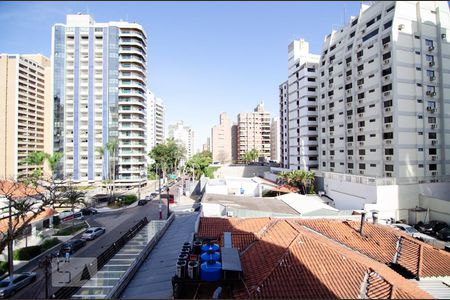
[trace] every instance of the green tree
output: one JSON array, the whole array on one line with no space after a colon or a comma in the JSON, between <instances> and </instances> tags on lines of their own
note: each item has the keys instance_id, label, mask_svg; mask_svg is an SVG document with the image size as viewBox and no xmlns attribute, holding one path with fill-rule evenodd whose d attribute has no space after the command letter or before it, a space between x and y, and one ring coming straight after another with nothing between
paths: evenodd
<instances>
[{"instance_id":1,"label":"green tree","mask_svg":"<svg viewBox=\"0 0 450 300\"><path fill-rule=\"evenodd\" d=\"M29 153L27 157L23 159L21 163L30 166L34 166L36 169L33 171L32 176L37 178L42 176L43 174L42 168L43 168L44 161L46 160L47 156L46 152L40 151L35 151L37 152L33 152Z\"/></svg>"},{"instance_id":2,"label":"green tree","mask_svg":"<svg viewBox=\"0 0 450 300\"><path fill-rule=\"evenodd\" d=\"M208 166L212 163L212 157L211 152L207 151L203 151L205 152L198 153L193 156L186 164L187 169L188 168L192 168L194 177L197 181L203 175L208 176L206 175L211 175L209 170L208 172Z\"/></svg>"},{"instance_id":3,"label":"green tree","mask_svg":"<svg viewBox=\"0 0 450 300\"><path fill-rule=\"evenodd\" d=\"M302 194L314 193L315 174L313 171L299 170L293 170L291 171L285 171L278 174L280 181L288 185L297 187Z\"/></svg>"},{"instance_id":4,"label":"green tree","mask_svg":"<svg viewBox=\"0 0 450 300\"><path fill-rule=\"evenodd\" d=\"M255 149L253 149L249 151L245 153L244 152L243 158L244 162L248 164L250 162L255 162L259 157L259 151Z\"/></svg>"},{"instance_id":5,"label":"green tree","mask_svg":"<svg viewBox=\"0 0 450 300\"><path fill-rule=\"evenodd\" d=\"M74 185L70 183L65 187L64 195L63 193L62 205L70 206L73 215L75 207L78 204L84 204L86 207L85 198L85 192L76 189ZM75 226L75 217L73 220L72 226Z\"/></svg>"},{"instance_id":6,"label":"green tree","mask_svg":"<svg viewBox=\"0 0 450 300\"><path fill-rule=\"evenodd\" d=\"M45 153L45 157L47 161L48 162L53 176L55 175L58 165L64 155L62 152L56 152L52 154L49 154Z\"/></svg>"},{"instance_id":7,"label":"green tree","mask_svg":"<svg viewBox=\"0 0 450 300\"><path fill-rule=\"evenodd\" d=\"M148 154L155 162L152 167L156 170L162 170L163 177L167 176L168 172L175 172L178 168L180 161L185 157L185 151L184 147L172 139L168 139L165 143L156 145Z\"/></svg>"},{"instance_id":8,"label":"green tree","mask_svg":"<svg viewBox=\"0 0 450 300\"><path fill-rule=\"evenodd\" d=\"M111 163L109 165L110 169L108 173L109 174L108 178L108 182L112 184L110 188L110 193L114 200L115 183L116 175L116 166L118 151L118 142L117 138L107 142L106 146L107 154L109 159L107 160Z\"/></svg>"}]
</instances>

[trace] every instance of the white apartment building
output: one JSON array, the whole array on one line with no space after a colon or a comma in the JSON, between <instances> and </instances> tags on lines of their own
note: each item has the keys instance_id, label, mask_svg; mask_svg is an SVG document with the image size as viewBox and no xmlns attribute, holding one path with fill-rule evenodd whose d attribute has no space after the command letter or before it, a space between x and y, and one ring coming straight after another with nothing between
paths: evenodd
<instances>
[{"instance_id":1,"label":"white apartment building","mask_svg":"<svg viewBox=\"0 0 450 300\"><path fill-rule=\"evenodd\" d=\"M211 130L211 141L212 157L213 161L224 163L230 163L232 160L232 142L231 137L232 131L231 126L231 122L226 113L222 112L220 115L220 121L219 125L213 126Z\"/></svg>"},{"instance_id":2,"label":"white apartment building","mask_svg":"<svg viewBox=\"0 0 450 300\"><path fill-rule=\"evenodd\" d=\"M280 163L282 168L289 169L289 139L288 116L289 106L287 90L288 85L288 81L284 81L279 87L279 101L280 111L279 109L280 117Z\"/></svg>"},{"instance_id":3,"label":"white apartment building","mask_svg":"<svg viewBox=\"0 0 450 300\"><path fill-rule=\"evenodd\" d=\"M264 111L264 104L260 102L253 112L247 113L242 113L238 114L237 135L237 161L243 161L243 157L245 153L255 149L259 152L260 158L264 158L266 160L270 160L271 152L270 138L271 132L271 121L270 112Z\"/></svg>"},{"instance_id":4,"label":"white apartment building","mask_svg":"<svg viewBox=\"0 0 450 300\"><path fill-rule=\"evenodd\" d=\"M165 110L164 105L162 100L154 95L151 91L147 91L147 124L148 128L147 133L147 154L155 145L164 143L165 137L165 120L164 122L165 114Z\"/></svg>"},{"instance_id":5,"label":"white apartment building","mask_svg":"<svg viewBox=\"0 0 450 300\"><path fill-rule=\"evenodd\" d=\"M419 200L428 196L449 200L450 182L450 48L449 41L450 18L448 2L394 1L378 1L369 6L362 5L359 16L351 18L348 24L325 37L319 67L320 88L319 105L319 130L320 170L324 173L325 191L341 202L341 209L357 204L361 208L369 204L382 211L391 213L395 218L408 217L408 210L422 204ZM447 205L447 217L450 217L450 201Z\"/></svg>"},{"instance_id":6,"label":"white apartment building","mask_svg":"<svg viewBox=\"0 0 450 300\"><path fill-rule=\"evenodd\" d=\"M30 55L6 54L0 54L0 142L0 178L7 179L30 175L37 167L21 163L30 153L40 151L52 154L52 117L51 82L51 66L50 59L40 54ZM50 170L45 169L44 173L49 174Z\"/></svg>"},{"instance_id":7,"label":"white apartment building","mask_svg":"<svg viewBox=\"0 0 450 300\"><path fill-rule=\"evenodd\" d=\"M79 183L91 183L100 182L109 177L111 159L116 159L115 179L118 185L129 186L144 182L146 167L146 84L147 38L143 27L137 23L119 22L96 23L90 15L67 15L66 24L55 24L52 29L52 53L54 86L53 90L54 108L54 151L60 151L64 153L63 163L57 175L67 177ZM109 159L106 143L116 141L118 145L117 156ZM98 150L103 148L103 154Z\"/></svg>"},{"instance_id":8,"label":"white apartment building","mask_svg":"<svg viewBox=\"0 0 450 300\"><path fill-rule=\"evenodd\" d=\"M173 138L174 140L178 142L185 147L186 153L186 160L189 160L195 154L194 151L195 150L194 145L194 132L192 128L184 125L183 121L179 121L174 124L170 125L169 124L168 134L169 138Z\"/></svg>"},{"instance_id":9,"label":"white apartment building","mask_svg":"<svg viewBox=\"0 0 450 300\"><path fill-rule=\"evenodd\" d=\"M280 161L280 150L279 146L280 138L280 133L279 120L278 118L274 118L272 119L271 128L271 160L278 162Z\"/></svg>"},{"instance_id":10,"label":"white apartment building","mask_svg":"<svg viewBox=\"0 0 450 300\"><path fill-rule=\"evenodd\" d=\"M283 155L288 158L283 160L283 165L287 168L295 170L313 170L318 169L318 134L317 130L318 120L317 104L318 84L317 72L320 56L309 53L309 43L302 39L292 41L288 48L288 67L287 98L286 96L284 83L280 87L280 106L281 120L283 120L283 131L281 136L283 147Z\"/></svg>"}]
</instances>

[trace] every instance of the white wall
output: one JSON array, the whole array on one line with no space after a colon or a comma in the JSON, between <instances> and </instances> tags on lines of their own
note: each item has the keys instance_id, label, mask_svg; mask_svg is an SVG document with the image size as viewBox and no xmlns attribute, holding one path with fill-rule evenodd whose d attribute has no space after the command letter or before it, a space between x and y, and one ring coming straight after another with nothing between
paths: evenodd
<instances>
[{"instance_id":1,"label":"white wall","mask_svg":"<svg viewBox=\"0 0 450 300\"><path fill-rule=\"evenodd\" d=\"M429 210L430 215L429 216L429 220L438 220L450 223L450 201L446 201L439 199L425 196L421 196L419 202L421 207L428 208Z\"/></svg>"}]
</instances>

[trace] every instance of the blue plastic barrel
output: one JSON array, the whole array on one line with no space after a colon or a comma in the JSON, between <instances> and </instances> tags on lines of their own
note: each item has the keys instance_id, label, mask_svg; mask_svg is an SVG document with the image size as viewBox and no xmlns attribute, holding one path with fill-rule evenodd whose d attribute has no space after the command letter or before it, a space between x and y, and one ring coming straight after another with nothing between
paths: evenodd
<instances>
[{"instance_id":1,"label":"blue plastic barrel","mask_svg":"<svg viewBox=\"0 0 450 300\"><path fill-rule=\"evenodd\" d=\"M210 260L201 264L201 269L200 273L201 280L209 282L212 282L221 280L221 271L222 267L220 262Z\"/></svg>"},{"instance_id":2,"label":"blue plastic barrel","mask_svg":"<svg viewBox=\"0 0 450 300\"><path fill-rule=\"evenodd\" d=\"M216 261L220 260L220 254L221 253L209 250L208 251L203 253L201 256L201 262L203 262L211 260Z\"/></svg>"},{"instance_id":3,"label":"blue plastic barrel","mask_svg":"<svg viewBox=\"0 0 450 300\"><path fill-rule=\"evenodd\" d=\"M203 253L209 250L215 251L213 252L219 251L219 245L214 243L207 243L202 246L201 251Z\"/></svg>"}]
</instances>

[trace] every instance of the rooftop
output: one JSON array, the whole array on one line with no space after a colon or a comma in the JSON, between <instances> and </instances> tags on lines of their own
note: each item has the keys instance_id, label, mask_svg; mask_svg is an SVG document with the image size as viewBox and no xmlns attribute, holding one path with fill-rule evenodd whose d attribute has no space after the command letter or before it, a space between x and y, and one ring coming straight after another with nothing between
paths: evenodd
<instances>
[{"instance_id":1,"label":"rooftop","mask_svg":"<svg viewBox=\"0 0 450 300\"><path fill-rule=\"evenodd\" d=\"M217 238L223 245L223 232L231 232L233 246L239 250L244 274L245 287L233 291L233 296L239 298L406 298L432 298L431 295L419 288L417 281L407 279L388 265L395 259L397 242L404 245L397 256L399 265L417 273L421 278L432 276L450 276L450 254L413 239L387 226L365 223L362 237L359 232L359 222L323 219L284 219L262 218L247 219L229 218L201 218L198 233L199 238Z\"/></svg>"}]
</instances>

